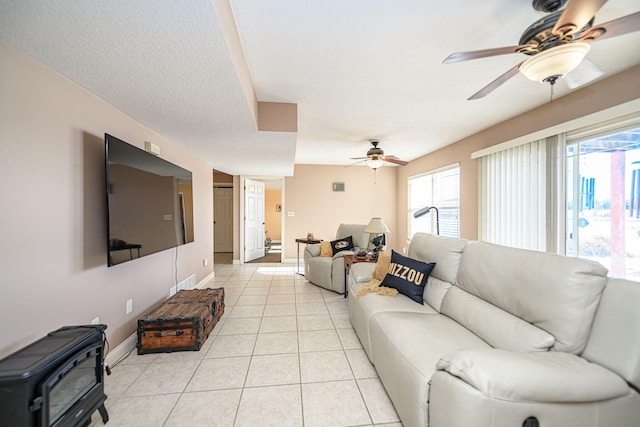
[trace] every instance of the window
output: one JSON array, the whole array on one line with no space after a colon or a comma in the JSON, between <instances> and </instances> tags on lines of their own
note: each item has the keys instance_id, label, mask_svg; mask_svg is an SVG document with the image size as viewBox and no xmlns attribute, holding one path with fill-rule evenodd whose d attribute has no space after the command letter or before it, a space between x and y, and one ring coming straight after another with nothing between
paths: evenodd
<instances>
[{"instance_id":1,"label":"window","mask_svg":"<svg viewBox=\"0 0 640 427\"><path fill-rule=\"evenodd\" d=\"M627 125L601 126L600 129L581 130L568 134L566 152L567 181L566 226L566 254L594 260L599 262L609 269L609 276L640 280L640 185L640 124L636 122Z\"/></svg>"},{"instance_id":2,"label":"window","mask_svg":"<svg viewBox=\"0 0 640 427\"><path fill-rule=\"evenodd\" d=\"M460 187L459 182L460 170L459 163L429 173L408 178L408 238L411 239L416 232L426 232L437 235L438 219L439 223L440 235L454 237L460 237L459 202ZM436 209L419 218L414 218L413 214L420 209L431 205Z\"/></svg>"}]
</instances>

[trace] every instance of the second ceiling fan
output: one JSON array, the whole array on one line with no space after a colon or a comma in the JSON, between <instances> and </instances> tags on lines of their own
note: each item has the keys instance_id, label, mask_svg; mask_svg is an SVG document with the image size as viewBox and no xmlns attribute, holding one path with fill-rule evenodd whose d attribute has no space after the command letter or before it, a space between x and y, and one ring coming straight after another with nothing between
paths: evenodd
<instances>
[{"instance_id":1,"label":"second ceiling fan","mask_svg":"<svg viewBox=\"0 0 640 427\"><path fill-rule=\"evenodd\" d=\"M443 62L452 63L481 58L514 53L522 53L531 57L519 63L473 95L468 100L478 99L487 95L511 78L521 72L530 79L553 85L561 78L577 67L589 51L591 42L621 35L640 30L640 11L592 27L596 13L608 0L533 0L532 4L535 10L551 13L536 21L523 32L518 45L506 47L466 52L460 52L449 55ZM560 10L567 3L566 7Z\"/></svg>"},{"instance_id":2,"label":"second ceiling fan","mask_svg":"<svg viewBox=\"0 0 640 427\"><path fill-rule=\"evenodd\" d=\"M408 162L399 159L395 156L391 155L385 155L383 150L381 148L377 148L380 142L378 139L370 139L369 141L373 146L373 148L369 149L367 153L366 157L362 157L350 158L353 160L360 160L354 164L366 162L368 166L375 170L381 166L386 162L399 165L404 166L408 164Z\"/></svg>"}]
</instances>

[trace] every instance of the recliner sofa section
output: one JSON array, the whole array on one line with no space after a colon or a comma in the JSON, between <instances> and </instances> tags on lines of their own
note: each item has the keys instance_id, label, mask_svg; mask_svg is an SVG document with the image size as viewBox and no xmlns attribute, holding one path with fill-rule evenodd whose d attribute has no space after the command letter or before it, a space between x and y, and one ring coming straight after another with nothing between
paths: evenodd
<instances>
[{"instance_id":1,"label":"recliner sofa section","mask_svg":"<svg viewBox=\"0 0 640 427\"><path fill-rule=\"evenodd\" d=\"M370 280L373 267L364 263L353 265L350 275L349 309L353 326L405 426L459 427L471 425L505 427L537 422L543 427L592 426L639 426L640 415L640 283L608 278L606 269L598 263L587 260L513 248L482 242L440 237L419 233L411 241L408 256L423 261L436 263L423 294L423 306L400 294L395 298L372 294L357 297L358 290Z\"/></svg>"}]
</instances>

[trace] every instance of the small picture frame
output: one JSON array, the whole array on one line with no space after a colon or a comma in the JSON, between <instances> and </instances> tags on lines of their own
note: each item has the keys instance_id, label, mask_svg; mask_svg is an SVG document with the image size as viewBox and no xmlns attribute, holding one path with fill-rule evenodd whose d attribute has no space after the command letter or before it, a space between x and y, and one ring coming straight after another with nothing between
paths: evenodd
<instances>
[{"instance_id":1,"label":"small picture frame","mask_svg":"<svg viewBox=\"0 0 640 427\"><path fill-rule=\"evenodd\" d=\"M282 205L280 204L276 204L276 212L282 212Z\"/></svg>"},{"instance_id":2,"label":"small picture frame","mask_svg":"<svg viewBox=\"0 0 640 427\"><path fill-rule=\"evenodd\" d=\"M345 183L343 182L336 182L332 183L332 190L335 192L344 192L345 190Z\"/></svg>"}]
</instances>

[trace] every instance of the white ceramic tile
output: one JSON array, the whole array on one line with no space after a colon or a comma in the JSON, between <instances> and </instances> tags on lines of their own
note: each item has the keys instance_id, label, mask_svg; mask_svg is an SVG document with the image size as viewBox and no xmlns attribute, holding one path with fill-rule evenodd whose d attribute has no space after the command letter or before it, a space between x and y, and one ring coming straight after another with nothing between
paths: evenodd
<instances>
[{"instance_id":1,"label":"white ceramic tile","mask_svg":"<svg viewBox=\"0 0 640 427\"><path fill-rule=\"evenodd\" d=\"M241 318L262 317L264 309L264 305L238 305L234 307L229 316L229 318Z\"/></svg>"},{"instance_id":2,"label":"white ceramic tile","mask_svg":"<svg viewBox=\"0 0 640 427\"><path fill-rule=\"evenodd\" d=\"M236 357L234 358L225 358L211 359L207 358L203 360L191 379L185 390L189 392L198 391L242 388L244 384L250 361L250 357Z\"/></svg>"},{"instance_id":3,"label":"white ceramic tile","mask_svg":"<svg viewBox=\"0 0 640 427\"><path fill-rule=\"evenodd\" d=\"M321 351L323 352L304 353L300 353L300 357L301 379L303 383L341 380L354 379L353 374L346 358L344 351Z\"/></svg>"},{"instance_id":4,"label":"white ceramic tile","mask_svg":"<svg viewBox=\"0 0 640 427\"><path fill-rule=\"evenodd\" d=\"M277 304L292 304L296 302L295 295L292 293L288 294L277 294L273 295L271 294L267 297L266 304L272 304L270 305Z\"/></svg>"},{"instance_id":5,"label":"white ceramic tile","mask_svg":"<svg viewBox=\"0 0 640 427\"><path fill-rule=\"evenodd\" d=\"M296 305L297 315L306 315L323 314L327 314L328 312L326 305L323 303L298 303Z\"/></svg>"},{"instance_id":6,"label":"white ceramic tile","mask_svg":"<svg viewBox=\"0 0 640 427\"><path fill-rule=\"evenodd\" d=\"M120 398L111 405L108 398L105 404L109 417L107 424L103 424L99 416L96 418L100 420L95 424L96 426L119 427L155 427L163 425L179 398L181 394L160 394L152 396L129 396Z\"/></svg>"},{"instance_id":7,"label":"white ceramic tile","mask_svg":"<svg viewBox=\"0 0 640 427\"><path fill-rule=\"evenodd\" d=\"M320 293L297 293L295 297L296 302L299 303L322 303L325 301Z\"/></svg>"},{"instance_id":8,"label":"white ceramic tile","mask_svg":"<svg viewBox=\"0 0 640 427\"><path fill-rule=\"evenodd\" d=\"M356 379L369 378L377 378L378 376L374 366L370 362L364 350L365 349L352 349L345 351L348 360L354 375Z\"/></svg>"},{"instance_id":9,"label":"white ceramic tile","mask_svg":"<svg viewBox=\"0 0 640 427\"><path fill-rule=\"evenodd\" d=\"M119 395L124 393L129 386L147 369L147 365L138 363L136 364L124 364L120 363L111 369L111 375L105 375L104 383L105 393L111 399L113 399Z\"/></svg>"},{"instance_id":10,"label":"white ceramic tile","mask_svg":"<svg viewBox=\"0 0 640 427\"><path fill-rule=\"evenodd\" d=\"M256 345L254 351L254 355L278 354L293 353L298 353L298 347L297 332L281 332L279 333L273 333L259 334L257 338Z\"/></svg>"},{"instance_id":11,"label":"white ceramic tile","mask_svg":"<svg viewBox=\"0 0 640 427\"><path fill-rule=\"evenodd\" d=\"M329 329L330 330L306 331L299 331L298 335L299 343L299 352L311 352L333 350L338 350L342 349L341 343L335 330Z\"/></svg>"},{"instance_id":12,"label":"white ceramic tile","mask_svg":"<svg viewBox=\"0 0 640 427\"><path fill-rule=\"evenodd\" d=\"M276 427L287 426L297 427L303 425L302 416L302 405L300 389L300 385L285 385L281 386L276 386L252 388L244 388L234 427L265 427L272 426Z\"/></svg>"},{"instance_id":13,"label":"white ceramic tile","mask_svg":"<svg viewBox=\"0 0 640 427\"><path fill-rule=\"evenodd\" d=\"M263 318L259 332L262 334L263 333L288 332L297 330L297 325L296 316L280 316L276 317L267 317Z\"/></svg>"},{"instance_id":14,"label":"white ceramic tile","mask_svg":"<svg viewBox=\"0 0 640 427\"><path fill-rule=\"evenodd\" d=\"M289 384L296 384L300 383L300 375L298 355L294 353L295 354L265 355L252 357L246 382L245 387L265 386Z\"/></svg>"},{"instance_id":15,"label":"white ceramic tile","mask_svg":"<svg viewBox=\"0 0 640 427\"><path fill-rule=\"evenodd\" d=\"M240 296L236 305L240 306L241 305L261 305L266 303L266 300L267 296L265 295L244 295Z\"/></svg>"},{"instance_id":16,"label":"white ceramic tile","mask_svg":"<svg viewBox=\"0 0 640 427\"><path fill-rule=\"evenodd\" d=\"M352 327L349 315L348 313L333 313L332 312L331 317L334 323L336 329L347 329Z\"/></svg>"},{"instance_id":17,"label":"white ceramic tile","mask_svg":"<svg viewBox=\"0 0 640 427\"><path fill-rule=\"evenodd\" d=\"M301 331L321 330L326 329L335 329L333 322L330 316L326 314L322 314L320 315L307 315L297 316L298 330Z\"/></svg>"},{"instance_id":18,"label":"white ceramic tile","mask_svg":"<svg viewBox=\"0 0 640 427\"><path fill-rule=\"evenodd\" d=\"M343 299L343 301L337 302L328 302L326 303L328 311L333 314L334 313L348 313L348 306L347 301Z\"/></svg>"},{"instance_id":19,"label":"white ceramic tile","mask_svg":"<svg viewBox=\"0 0 640 427\"><path fill-rule=\"evenodd\" d=\"M365 379L357 380L357 382L371 417L374 423L386 423L399 421L399 418L392 403L379 379L374 378L372 379Z\"/></svg>"},{"instance_id":20,"label":"white ceramic tile","mask_svg":"<svg viewBox=\"0 0 640 427\"><path fill-rule=\"evenodd\" d=\"M164 427L182 427L186 425L190 427L208 427L217 426L224 427L233 425L239 403L242 389L235 389L233 390L223 390L183 393L175 406Z\"/></svg>"},{"instance_id":21,"label":"white ceramic tile","mask_svg":"<svg viewBox=\"0 0 640 427\"><path fill-rule=\"evenodd\" d=\"M270 287L265 284L265 286L253 287L247 287L243 290L242 295L252 296L261 295L268 295L269 293L269 288Z\"/></svg>"},{"instance_id":22,"label":"white ceramic tile","mask_svg":"<svg viewBox=\"0 0 640 427\"><path fill-rule=\"evenodd\" d=\"M187 360L179 362L155 363L149 366L131 385L124 393L129 396L145 396L159 394L178 393L183 391L198 366L199 361L191 360Z\"/></svg>"},{"instance_id":23,"label":"white ceramic tile","mask_svg":"<svg viewBox=\"0 0 640 427\"><path fill-rule=\"evenodd\" d=\"M294 315L296 314L296 304L274 304L272 305L267 305L264 312L263 317L279 316L283 316Z\"/></svg>"},{"instance_id":24,"label":"white ceramic tile","mask_svg":"<svg viewBox=\"0 0 640 427\"><path fill-rule=\"evenodd\" d=\"M352 426L372 423L355 381L334 381L320 383L302 384L304 415L304 423L306 427Z\"/></svg>"},{"instance_id":25,"label":"white ceramic tile","mask_svg":"<svg viewBox=\"0 0 640 427\"><path fill-rule=\"evenodd\" d=\"M341 342L344 349L359 349L363 348L357 335L353 329L349 328L350 329L337 329L338 334Z\"/></svg>"},{"instance_id":26,"label":"white ceramic tile","mask_svg":"<svg viewBox=\"0 0 640 427\"><path fill-rule=\"evenodd\" d=\"M250 334L254 334L258 332L261 322L261 318L240 318L238 319L228 319L223 326L220 331L219 335L227 335Z\"/></svg>"},{"instance_id":27,"label":"white ceramic tile","mask_svg":"<svg viewBox=\"0 0 640 427\"><path fill-rule=\"evenodd\" d=\"M248 334L244 335L221 335L216 337L212 345L205 356L207 358L218 358L229 357L248 356L252 355L256 340L257 334Z\"/></svg>"}]
</instances>

